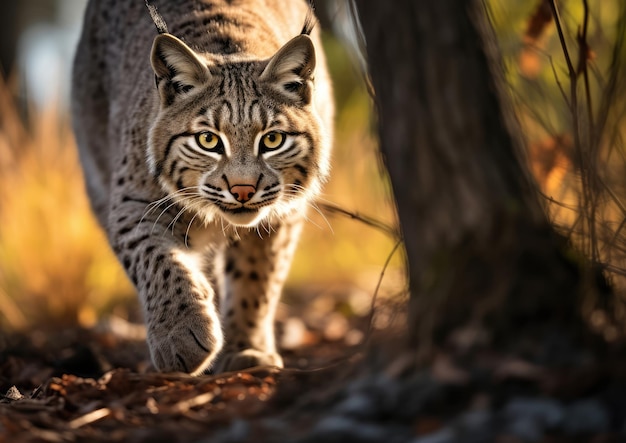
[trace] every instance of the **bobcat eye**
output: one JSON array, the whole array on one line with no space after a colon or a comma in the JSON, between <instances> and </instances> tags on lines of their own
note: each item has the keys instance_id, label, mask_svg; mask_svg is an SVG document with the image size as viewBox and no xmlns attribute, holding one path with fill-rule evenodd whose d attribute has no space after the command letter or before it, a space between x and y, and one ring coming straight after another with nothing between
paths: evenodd
<instances>
[{"instance_id":1,"label":"bobcat eye","mask_svg":"<svg viewBox=\"0 0 626 443\"><path fill-rule=\"evenodd\" d=\"M224 154L224 146L220 137L212 132L203 132L196 135L196 141L198 145L201 149L215 153Z\"/></svg>"},{"instance_id":2,"label":"bobcat eye","mask_svg":"<svg viewBox=\"0 0 626 443\"><path fill-rule=\"evenodd\" d=\"M262 153L280 148L283 144L286 138L284 134L280 132L273 131L266 134L261 138L260 145L260 150Z\"/></svg>"}]
</instances>

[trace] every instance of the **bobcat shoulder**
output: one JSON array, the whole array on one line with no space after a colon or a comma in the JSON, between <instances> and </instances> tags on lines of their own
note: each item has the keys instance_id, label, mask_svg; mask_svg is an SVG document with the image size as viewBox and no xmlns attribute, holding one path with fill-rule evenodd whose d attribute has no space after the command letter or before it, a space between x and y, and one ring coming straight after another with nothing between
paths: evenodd
<instances>
[{"instance_id":1,"label":"bobcat shoulder","mask_svg":"<svg viewBox=\"0 0 626 443\"><path fill-rule=\"evenodd\" d=\"M313 198L328 175L333 110L331 90L317 28L311 34L306 24L310 11L305 0L238 1L152 1L167 24L168 32L158 34L143 1L91 0L88 5L74 65L72 107L74 128L91 202L98 219L106 231L112 247L136 287L144 313L152 361L158 370L198 374L211 368L215 371L235 370L258 365L283 365L274 341L274 315L309 201Z\"/></svg>"}]
</instances>

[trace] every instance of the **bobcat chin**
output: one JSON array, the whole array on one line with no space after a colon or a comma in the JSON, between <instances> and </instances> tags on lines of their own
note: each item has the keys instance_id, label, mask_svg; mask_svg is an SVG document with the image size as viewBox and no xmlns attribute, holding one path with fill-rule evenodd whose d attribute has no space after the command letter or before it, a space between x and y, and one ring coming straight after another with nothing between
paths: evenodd
<instances>
[{"instance_id":1,"label":"bobcat chin","mask_svg":"<svg viewBox=\"0 0 626 443\"><path fill-rule=\"evenodd\" d=\"M231 2L188 0L151 2L154 23L143 2L91 1L88 5L74 64L72 102L73 124L91 202L98 219L106 231L112 247L136 287L144 313L152 361L158 370L199 374L207 370L228 371L259 365L283 366L274 339L274 315L308 206L328 176L333 114L332 92L317 28L313 28L310 7L304 0L281 0Z\"/></svg>"}]
</instances>

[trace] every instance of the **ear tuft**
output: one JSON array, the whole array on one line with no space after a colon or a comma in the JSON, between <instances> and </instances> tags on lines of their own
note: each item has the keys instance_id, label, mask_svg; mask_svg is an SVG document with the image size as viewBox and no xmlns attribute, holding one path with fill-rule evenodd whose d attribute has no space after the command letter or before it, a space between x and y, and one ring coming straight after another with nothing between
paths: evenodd
<instances>
[{"instance_id":1,"label":"ear tuft","mask_svg":"<svg viewBox=\"0 0 626 443\"><path fill-rule=\"evenodd\" d=\"M178 95L187 93L207 82L210 76L208 69L193 51L181 40L170 34L159 34L154 40L151 53L151 62L163 104L168 105L174 102Z\"/></svg>"},{"instance_id":2,"label":"ear tuft","mask_svg":"<svg viewBox=\"0 0 626 443\"><path fill-rule=\"evenodd\" d=\"M298 35L283 46L270 60L260 77L262 81L267 82L284 95L294 100L309 103L311 99L311 91L314 71L316 62L315 53L315 49L311 40L307 35Z\"/></svg>"}]
</instances>

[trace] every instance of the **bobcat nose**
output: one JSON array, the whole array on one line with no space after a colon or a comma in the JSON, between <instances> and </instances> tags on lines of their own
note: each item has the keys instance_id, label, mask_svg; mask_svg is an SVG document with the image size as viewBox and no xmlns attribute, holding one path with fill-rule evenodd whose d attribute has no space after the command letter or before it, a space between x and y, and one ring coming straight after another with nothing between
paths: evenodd
<instances>
[{"instance_id":1,"label":"bobcat nose","mask_svg":"<svg viewBox=\"0 0 626 443\"><path fill-rule=\"evenodd\" d=\"M241 203L244 203L250 200L256 192L256 188L251 185L235 185L230 188L230 192L237 201Z\"/></svg>"}]
</instances>

